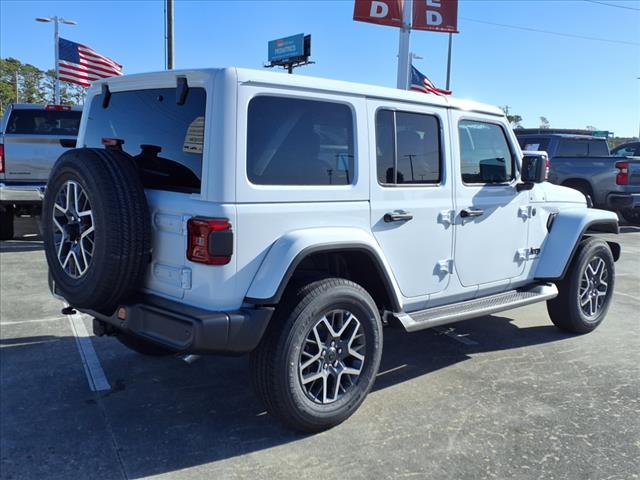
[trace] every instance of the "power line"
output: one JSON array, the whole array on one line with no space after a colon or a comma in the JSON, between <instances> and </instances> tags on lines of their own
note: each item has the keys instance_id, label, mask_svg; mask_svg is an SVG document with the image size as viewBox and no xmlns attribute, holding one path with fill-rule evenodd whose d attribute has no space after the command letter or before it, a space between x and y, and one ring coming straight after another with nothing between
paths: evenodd
<instances>
[{"instance_id":1,"label":"power line","mask_svg":"<svg viewBox=\"0 0 640 480\"><path fill-rule=\"evenodd\" d=\"M628 41L609 39L572 34L552 31L520 26L504 24L481 20L474 19L466 17L458 17L464 20L472 22L514 29L534 32L579 39L612 43L636 46L640 46L640 43Z\"/></svg>"},{"instance_id":2,"label":"power line","mask_svg":"<svg viewBox=\"0 0 640 480\"><path fill-rule=\"evenodd\" d=\"M640 11L640 8L637 8L624 5L614 4L596 0L583 0L583 1L596 4L617 8L632 10L636 11Z\"/></svg>"}]
</instances>

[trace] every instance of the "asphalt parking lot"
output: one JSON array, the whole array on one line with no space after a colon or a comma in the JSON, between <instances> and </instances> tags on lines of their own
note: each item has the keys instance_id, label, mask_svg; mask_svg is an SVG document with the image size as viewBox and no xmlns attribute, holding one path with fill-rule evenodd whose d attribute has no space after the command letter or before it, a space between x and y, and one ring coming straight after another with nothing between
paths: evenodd
<instances>
[{"instance_id":1,"label":"asphalt parking lot","mask_svg":"<svg viewBox=\"0 0 640 480\"><path fill-rule=\"evenodd\" d=\"M398 478L439 479L639 479L640 473L640 228L626 227L618 238L624 248L617 270L615 301L604 324L592 334L581 336L564 334L551 325L543 304L408 335L394 329L386 329L382 365L374 390L352 419L320 435L299 435L287 431L265 413L251 391L247 359L206 357L190 365L176 358L149 358L133 353L111 338L90 337L91 318L61 315L61 302L49 296L44 255L33 219L20 219L17 240L0 243L0 479L113 479L128 478L287 479L375 479Z\"/></svg>"}]
</instances>

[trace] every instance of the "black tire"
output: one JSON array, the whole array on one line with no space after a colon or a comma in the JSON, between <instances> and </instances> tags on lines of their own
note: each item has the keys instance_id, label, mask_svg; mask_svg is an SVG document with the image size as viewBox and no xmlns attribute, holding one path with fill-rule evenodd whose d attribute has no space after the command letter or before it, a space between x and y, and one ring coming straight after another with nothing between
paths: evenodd
<instances>
[{"instance_id":1,"label":"black tire","mask_svg":"<svg viewBox=\"0 0 640 480\"><path fill-rule=\"evenodd\" d=\"M575 255L563 280L557 283L559 294L556 298L547 301L547 309L552 322L560 329L574 333L587 333L593 331L604 319L610 306L614 290L615 276L615 264L610 248L605 241L595 238L588 238L580 242ZM588 299L593 297L590 292L602 292L605 287L601 285L599 279L593 277L601 277L606 283L606 292L600 305L596 296L595 303ZM601 259L607 272L590 274L592 270L586 271L589 266L593 267L600 264ZM583 307L581 303L586 300L590 302ZM593 309L593 316L585 311ZM581 290L585 291L586 295L581 298ZM584 279L585 275L593 280ZM601 272L598 267L597 272Z\"/></svg>"},{"instance_id":2,"label":"black tire","mask_svg":"<svg viewBox=\"0 0 640 480\"><path fill-rule=\"evenodd\" d=\"M640 225L640 208L625 208L619 212L624 219L629 223L636 226Z\"/></svg>"},{"instance_id":3,"label":"black tire","mask_svg":"<svg viewBox=\"0 0 640 480\"><path fill-rule=\"evenodd\" d=\"M14 210L13 206L7 206L5 207L0 207L0 240L10 240L14 238Z\"/></svg>"},{"instance_id":4,"label":"black tire","mask_svg":"<svg viewBox=\"0 0 640 480\"><path fill-rule=\"evenodd\" d=\"M130 349L140 354L148 356L157 356L155 357L174 355L176 352L170 349L154 343L145 339L126 333L120 333L116 335L118 341Z\"/></svg>"},{"instance_id":5,"label":"black tire","mask_svg":"<svg viewBox=\"0 0 640 480\"><path fill-rule=\"evenodd\" d=\"M134 162L130 156L120 151L84 148L67 151L58 159L51 173L43 204L42 219L43 238L48 265L59 292L74 307L90 309L110 314L140 287L150 258L150 216L143 188ZM92 255L83 266L87 268L80 276L63 269L63 261L58 259L56 240L61 238L58 227L54 226L53 216L56 201L61 202L64 187L77 184L88 200L94 229ZM81 219L79 214L75 219L64 218L57 223ZM60 209L54 213L61 216ZM75 246L71 244L69 251Z\"/></svg>"},{"instance_id":6,"label":"black tire","mask_svg":"<svg viewBox=\"0 0 640 480\"><path fill-rule=\"evenodd\" d=\"M366 290L353 282L339 278L329 278L313 282L293 292L287 293L277 309L266 333L257 349L251 355L251 366L254 388L269 413L294 430L312 432L324 430L343 422L355 412L372 388L379 367L382 350L382 325L376 305ZM334 382L320 383L335 392L335 400L328 403L313 399L302 383L300 367L304 357L302 351L308 348L307 339L323 316L340 316L339 310L351 312L356 322L347 321L348 315L342 315L342 324L354 326L346 328L350 338L348 351L350 355L354 335L364 340L357 348L364 352L364 360L359 364L360 374L352 384L349 376L335 375L342 367L357 365L353 358L348 358L334 369L326 367L331 358L324 358L318 361L316 374L333 375ZM336 354L343 351L337 346L347 344L341 341L336 347L327 347L326 352ZM342 378L339 385L347 384L341 396L335 380ZM318 345L318 355L322 348Z\"/></svg>"}]
</instances>

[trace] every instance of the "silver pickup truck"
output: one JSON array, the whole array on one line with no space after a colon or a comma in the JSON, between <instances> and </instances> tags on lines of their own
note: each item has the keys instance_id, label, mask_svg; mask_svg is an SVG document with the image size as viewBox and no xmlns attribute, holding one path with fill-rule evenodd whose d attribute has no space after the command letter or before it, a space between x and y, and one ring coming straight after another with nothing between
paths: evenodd
<instances>
[{"instance_id":1,"label":"silver pickup truck","mask_svg":"<svg viewBox=\"0 0 640 480\"><path fill-rule=\"evenodd\" d=\"M43 192L51 169L58 157L66 150L75 146L82 111L82 107L76 106L24 104L11 104L5 112L0 125L0 240L12 239L14 234L13 221L15 216L21 214L38 215L41 209Z\"/></svg>"},{"instance_id":2,"label":"silver pickup truck","mask_svg":"<svg viewBox=\"0 0 640 480\"><path fill-rule=\"evenodd\" d=\"M606 139L583 135L556 133L519 134L517 129L516 134L522 150L545 151L549 158L549 182L573 188L590 198L594 207L618 212L630 223L640 226L640 159L636 158L615 156L610 155Z\"/></svg>"}]
</instances>

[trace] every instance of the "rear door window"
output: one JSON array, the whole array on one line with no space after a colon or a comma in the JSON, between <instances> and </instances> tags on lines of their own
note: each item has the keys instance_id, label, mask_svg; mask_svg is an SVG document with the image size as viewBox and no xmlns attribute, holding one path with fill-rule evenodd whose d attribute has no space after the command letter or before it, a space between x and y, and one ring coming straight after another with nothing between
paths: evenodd
<instances>
[{"instance_id":1,"label":"rear door window","mask_svg":"<svg viewBox=\"0 0 640 480\"><path fill-rule=\"evenodd\" d=\"M439 123L437 117L431 115L380 109L376 115L376 134L377 174L379 183L383 185L404 185L435 184L439 183L441 178L440 165L440 146Z\"/></svg>"},{"instance_id":2,"label":"rear door window","mask_svg":"<svg viewBox=\"0 0 640 480\"><path fill-rule=\"evenodd\" d=\"M520 138L518 139L521 149L524 151L548 151L549 140L544 138Z\"/></svg>"},{"instance_id":3,"label":"rear door window","mask_svg":"<svg viewBox=\"0 0 640 480\"><path fill-rule=\"evenodd\" d=\"M56 110L34 109L14 109L11 113L7 123L6 132L8 134L43 135L52 135L77 136L82 112L76 110L60 111Z\"/></svg>"},{"instance_id":4,"label":"rear door window","mask_svg":"<svg viewBox=\"0 0 640 480\"><path fill-rule=\"evenodd\" d=\"M602 140L594 140L589 143L589 156L593 157L594 156L609 156L608 145L607 147L606 141Z\"/></svg>"},{"instance_id":5,"label":"rear door window","mask_svg":"<svg viewBox=\"0 0 640 480\"><path fill-rule=\"evenodd\" d=\"M257 96L250 101L248 109L247 144L247 174L251 183L261 185L348 185L354 183L354 152L353 113L348 105L330 102L271 96Z\"/></svg>"},{"instance_id":6,"label":"rear door window","mask_svg":"<svg viewBox=\"0 0 640 480\"><path fill-rule=\"evenodd\" d=\"M85 144L89 147L102 147L107 139L118 139L123 141L122 149L133 157L139 167L140 174L144 187L152 189L194 192L200 192L203 153L205 133L204 128L205 123L206 93L204 88L190 87L183 105L176 103L176 88L153 89L119 92L113 92L107 108L102 107L103 94L95 96L92 101L86 125Z\"/></svg>"}]
</instances>

